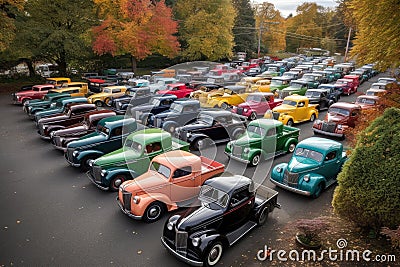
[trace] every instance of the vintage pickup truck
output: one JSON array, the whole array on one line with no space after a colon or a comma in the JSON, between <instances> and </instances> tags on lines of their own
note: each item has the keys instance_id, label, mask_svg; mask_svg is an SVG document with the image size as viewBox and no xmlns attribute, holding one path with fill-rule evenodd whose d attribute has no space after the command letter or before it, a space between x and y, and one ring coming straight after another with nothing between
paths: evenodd
<instances>
[{"instance_id":1,"label":"vintage pickup truck","mask_svg":"<svg viewBox=\"0 0 400 267\"><path fill-rule=\"evenodd\" d=\"M205 103L207 100L207 96L211 93L215 92L220 89L222 88L222 86L217 84L211 83L203 83L205 84L201 84L198 88L197 85L194 89L196 90L190 94L190 98L195 99L200 101L200 103Z\"/></svg>"},{"instance_id":2,"label":"vintage pickup truck","mask_svg":"<svg viewBox=\"0 0 400 267\"><path fill-rule=\"evenodd\" d=\"M118 114L125 114L129 106L133 106L134 107L142 104L149 103L147 102L151 99L151 95L150 88L148 87L134 87L132 88L128 88L124 95L119 97L111 97L108 103L107 103L111 108L114 111Z\"/></svg>"},{"instance_id":3,"label":"vintage pickup truck","mask_svg":"<svg viewBox=\"0 0 400 267\"><path fill-rule=\"evenodd\" d=\"M343 139L345 138L345 131L347 127L355 127L356 122L360 116L361 112L361 108L359 105L350 103L342 102L338 102L331 105L328 111L323 120L316 120L313 125L313 130L314 134L319 134L326 135Z\"/></svg>"},{"instance_id":4,"label":"vintage pickup truck","mask_svg":"<svg viewBox=\"0 0 400 267\"><path fill-rule=\"evenodd\" d=\"M198 198L200 203L199 207L194 207L171 217L165 222L161 242L169 252L182 261L193 266L216 266L223 255L224 250L236 243L251 230L257 226L262 226L267 221L269 213L280 206L277 202L278 192L267 187L260 186L255 190L253 182L250 178L237 175L224 175L220 177L213 178L206 181L202 187Z\"/></svg>"},{"instance_id":5,"label":"vintage pickup truck","mask_svg":"<svg viewBox=\"0 0 400 267\"><path fill-rule=\"evenodd\" d=\"M336 98L328 93L330 89L308 89L305 94L305 96L309 99L309 103L312 104L316 104L317 106L318 111L320 111L328 109L332 104L336 102L335 100Z\"/></svg>"},{"instance_id":6,"label":"vintage pickup truck","mask_svg":"<svg viewBox=\"0 0 400 267\"><path fill-rule=\"evenodd\" d=\"M309 86L309 82L304 80L300 80L295 80L291 81L289 86L280 90L276 92L278 94L279 98L283 99L288 96L291 95L295 94L300 95L305 95L305 92L310 88Z\"/></svg>"},{"instance_id":7,"label":"vintage pickup truck","mask_svg":"<svg viewBox=\"0 0 400 267\"><path fill-rule=\"evenodd\" d=\"M362 95L358 96L355 102L355 104L357 104L362 108L360 109L365 110L375 108L379 106L380 101L380 97L378 96L365 95Z\"/></svg>"},{"instance_id":8,"label":"vintage pickup truck","mask_svg":"<svg viewBox=\"0 0 400 267\"><path fill-rule=\"evenodd\" d=\"M309 104L309 100L307 97L298 95L292 95L286 97L282 103L282 105L278 106L273 109L273 118L276 119L289 126L291 126L295 123L301 123L299 122L309 121L313 122L317 117L318 119L318 114L317 105L313 104ZM264 116L266 118L270 118L270 113L266 112Z\"/></svg>"},{"instance_id":9,"label":"vintage pickup truck","mask_svg":"<svg viewBox=\"0 0 400 267\"><path fill-rule=\"evenodd\" d=\"M124 95L127 88L126 86L120 86L114 85L116 86L112 86L104 87L100 93L94 94L88 97L88 102L90 103L94 103L96 106L101 107L108 103L110 101L111 97L116 97Z\"/></svg>"},{"instance_id":10,"label":"vintage pickup truck","mask_svg":"<svg viewBox=\"0 0 400 267\"><path fill-rule=\"evenodd\" d=\"M87 103L87 98L83 97L67 97L56 100L56 102L51 103L50 107L46 109L39 111L36 112L29 117L34 120L36 124L40 119L51 116L64 113L65 112L65 108L67 104L76 103Z\"/></svg>"},{"instance_id":11,"label":"vintage pickup truck","mask_svg":"<svg viewBox=\"0 0 400 267\"><path fill-rule=\"evenodd\" d=\"M98 123L101 119L117 115L116 113L110 110L96 110L85 114L83 121L79 123L66 127L66 128L51 132L50 135L51 141L55 148L61 150L66 151L67 144L72 141L76 140L85 135L91 133L95 131Z\"/></svg>"},{"instance_id":12,"label":"vintage pickup truck","mask_svg":"<svg viewBox=\"0 0 400 267\"><path fill-rule=\"evenodd\" d=\"M288 87L293 79L292 79L288 77L273 77L271 80L270 87L270 91L272 92L279 91L283 89Z\"/></svg>"},{"instance_id":13,"label":"vintage pickup truck","mask_svg":"<svg viewBox=\"0 0 400 267\"><path fill-rule=\"evenodd\" d=\"M153 116L165 111L169 110L172 104L177 98L175 95L155 95L150 99L148 103L136 106L132 106L128 103L127 111L126 115L131 116L144 125L149 125L150 121L153 117Z\"/></svg>"},{"instance_id":14,"label":"vintage pickup truck","mask_svg":"<svg viewBox=\"0 0 400 267\"><path fill-rule=\"evenodd\" d=\"M48 140L50 139L50 134L53 132L74 124L83 121L85 114L96 110L96 106L94 104L82 103L73 103L67 105L64 110L64 113L43 118L38 121L38 132L41 138Z\"/></svg>"},{"instance_id":15,"label":"vintage pickup truck","mask_svg":"<svg viewBox=\"0 0 400 267\"><path fill-rule=\"evenodd\" d=\"M194 91L193 88L189 87L188 84L182 83L177 83L173 84L168 84L165 90L160 90L156 93L159 94L163 95L168 94L172 94L177 96L177 98L189 98L190 94Z\"/></svg>"},{"instance_id":16,"label":"vintage pickup truck","mask_svg":"<svg viewBox=\"0 0 400 267\"><path fill-rule=\"evenodd\" d=\"M247 97L245 102L233 107L231 111L239 115L246 116L250 120L255 120L259 116L263 116L267 110L270 110L279 105L284 101L281 99L275 99L273 93L263 92L257 92L255 93L250 93Z\"/></svg>"},{"instance_id":17,"label":"vintage pickup truck","mask_svg":"<svg viewBox=\"0 0 400 267\"><path fill-rule=\"evenodd\" d=\"M89 96L89 92L88 83L84 82L71 82L69 83L63 83L60 87L53 89L50 90L49 93L69 93L71 96L78 97L78 96L85 97Z\"/></svg>"},{"instance_id":18,"label":"vintage pickup truck","mask_svg":"<svg viewBox=\"0 0 400 267\"><path fill-rule=\"evenodd\" d=\"M342 87L342 94L347 95L353 94L353 93L357 92L357 87L353 81L354 80L348 79L347 79L341 78L343 79L338 79L335 83L335 85L341 85Z\"/></svg>"},{"instance_id":19,"label":"vintage pickup truck","mask_svg":"<svg viewBox=\"0 0 400 267\"><path fill-rule=\"evenodd\" d=\"M310 137L298 143L295 151L289 163L282 163L275 166L272 171L270 181L276 185L283 188L296 193L316 198L320 196L321 192L336 182L336 178L347 158L346 153L343 149L343 145L336 141L323 138L314 137Z\"/></svg>"},{"instance_id":20,"label":"vintage pickup truck","mask_svg":"<svg viewBox=\"0 0 400 267\"><path fill-rule=\"evenodd\" d=\"M24 102L23 109L31 118L38 111L40 111L49 108L51 105L53 103L59 99L69 97L71 96L68 94L52 93L47 93L42 99L30 100Z\"/></svg>"},{"instance_id":21,"label":"vintage pickup truck","mask_svg":"<svg viewBox=\"0 0 400 267\"><path fill-rule=\"evenodd\" d=\"M54 85L48 84L45 84L41 85L36 85L32 86L31 90L26 90L18 92L12 94L14 104L24 104L27 100L41 99L47 94L49 90L54 88Z\"/></svg>"},{"instance_id":22,"label":"vintage pickup truck","mask_svg":"<svg viewBox=\"0 0 400 267\"><path fill-rule=\"evenodd\" d=\"M245 86L240 86L236 85L234 86L225 86L223 90L224 91L217 92L213 94L208 94L208 98L206 103L202 104L202 106L207 107L212 107L216 108L229 109L230 107L238 105L244 102L250 92Z\"/></svg>"},{"instance_id":23,"label":"vintage pickup truck","mask_svg":"<svg viewBox=\"0 0 400 267\"><path fill-rule=\"evenodd\" d=\"M151 160L156 156L168 151L177 150L189 151L189 144L171 136L171 134L160 129L152 128L137 131L131 134L126 138L124 146L93 161L89 162L91 168L87 173L89 179L100 189L105 190L118 191L118 187L126 180L131 180L141 175L147 171Z\"/></svg>"},{"instance_id":24,"label":"vintage pickup truck","mask_svg":"<svg viewBox=\"0 0 400 267\"><path fill-rule=\"evenodd\" d=\"M151 162L148 171L135 179L122 183L119 188L117 202L122 212L134 219L142 219L147 222L153 222L161 218L164 212L173 210L190 205L197 198L199 191L201 185L208 179L224 172L224 165L200 155L200 157L188 152L180 150L175 150L156 156Z\"/></svg>"},{"instance_id":25,"label":"vintage pickup truck","mask_svg":"<svg viewBox=\"0 0 400 267\"><path fill-rule=\"evenodd\" d=\"M98 122L97 127L95 132L91 133L69 143L68 143L66 151L64 155L67 161L71 166L79 167L86 172L89 168L89 164L90 160L95 159L122 147L122 140L134 131L138 130L138 128L143 128L132 118L125 118L121 115L105 118Z\"/></svg>"},{"instance_id":26,"label":"vintage pickup truck","mask_svg":"<svg viewBox=\"0 0 400 267\"><path fill-rule=\"evenodd\" d=\"M232 113L230 111L220 110L205 110L201 111L196 119L192 122L180 127L176 128L174 133L176 137L189 143L193 150L200 150L207 147L212 144L224 143L237 138L245 132L245 126L246 118Z\"/></svg>"},{"instance_id":27,"label":"vintage pickup truck","mask_svg":"<svg viewBox=\"0 0 400 267\"><path fill-rule=\"evenodd\" d=\"M300 130L297 128L283 125L283 123L279 121L270 119L257 119L249 123L245 135L243 135L238 139L228 143L225 149L225 153L228 157L253 166L257 166L262 159L267 159L285 153L292 153L294 150L298 141Z\"/></svg>"}]
</instances>

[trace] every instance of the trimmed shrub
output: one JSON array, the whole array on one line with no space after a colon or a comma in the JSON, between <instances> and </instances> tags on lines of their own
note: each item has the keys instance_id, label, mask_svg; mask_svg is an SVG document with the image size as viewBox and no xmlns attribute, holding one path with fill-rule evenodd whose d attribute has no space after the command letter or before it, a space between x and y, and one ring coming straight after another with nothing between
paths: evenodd
<instances>
[{"instance_id":1,"label":"trimmed shrub","mask_svg":"<svg viewBox=\"0 0 400 267\"><path fill-rule=\"evenodd\" d=\"M342 172L338 176L338 186L336 187L333 199L333 206L336 213L340 216L355 222L358 226L368 229L378 230L383 226L387 226L393 228L400 225L400 113L400 109L394 108L389 108L379 117L372 122L358 137L356 145L349 160L344 164Z\"/></svg>"}]
</instances>

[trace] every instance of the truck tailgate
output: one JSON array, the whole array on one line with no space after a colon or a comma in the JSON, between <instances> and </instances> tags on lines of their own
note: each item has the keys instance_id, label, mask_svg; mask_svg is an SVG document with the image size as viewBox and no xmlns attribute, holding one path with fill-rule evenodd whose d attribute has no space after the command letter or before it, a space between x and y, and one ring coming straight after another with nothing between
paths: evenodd
<instances>
[{"instance_id":1,"label":"truck tailgate","mask_svg":"<svg viewBox=\"0 0 400 267\"><path fill-rule=\"evenodd\" d=\"M201 168L202 182L216 175L224 172L224 165L218 162L207 158L202 156L200 156L201 160Z\"/></svg>"},{"instance_id":2,"label":"truck tailgate","mask_svg":"<svg viewBox=\"0 0 400 267\"><path fill-rule=\"evenodd\" d=\"M280 206L277 202L277 200L278 192L270 188L263 185L259 185L255 184L256 192L256 203L259 205L261 205L265 203L266 202L270 202L273 207L280 207Z\"/></svg>"}]
</instances>

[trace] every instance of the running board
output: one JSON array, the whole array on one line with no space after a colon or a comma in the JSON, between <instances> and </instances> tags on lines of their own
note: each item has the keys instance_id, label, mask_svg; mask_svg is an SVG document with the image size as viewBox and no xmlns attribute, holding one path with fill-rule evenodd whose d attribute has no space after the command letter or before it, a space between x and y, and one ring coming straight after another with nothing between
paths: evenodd
<instances>
[{"instance_id":1,"label":"running board","mask_svg":"<svg viewBox=\"0 0 400 267\"><path fill-rule=\"evenodd\" d=\"M252 221L248 221L248 222L239 228L233 231L226 235L227 238L230 246L232 245L251 230L257 226L257 223L256 223Z\"/></svg>"}]
</instances>

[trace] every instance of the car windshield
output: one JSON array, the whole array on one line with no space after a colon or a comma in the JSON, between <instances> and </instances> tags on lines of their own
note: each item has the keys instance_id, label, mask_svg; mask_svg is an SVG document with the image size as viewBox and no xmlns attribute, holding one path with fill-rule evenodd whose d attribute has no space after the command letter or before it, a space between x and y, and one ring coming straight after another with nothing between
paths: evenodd
<instances>
[{"instance_id":1,"label":"car windshield","mask_svg":"<svg viewBox=\"0 0 400 267\"><path fill-rule=\"evenodd\" d=\"M178 113L181 113L183 109L183 105L177 103L173 103L170 108L170 110Z\"/></svg>"},{"instance_id":2,"label":"car windshield","mask_svg":"<svg viewBox=\"0 0 400 267\"><path fill-rule=\"evenodd\" d=\"M289 100L285 100L281 103L283 104L286 105L284 104L292 106L297 106L297 102L295 101Z\"/></svg>"},{"instance_id":3,"label":"car windshield","mask_svg":"<svg viewBox=\"0 0 400 267\"><path fill-rule=\"evenodd\" d=\"M339 114L344 116L348 116L350 115L350 111L346 109L334 107L331 107L328 112L328 113L333 114Z\"/></svg>"},{"instance_id":4,"label":"car windshield","mask_svg":"<svg viewBox=\"0 0 400 267\"><path fill-rule=\"evenodd\" d=\"M113 91L110 89L104 88L103 91L103 93L105 93L109 94Z\"/></svg>"},{"instance_id":5,"label":"car windshield","mask_svg":"<svg viewBox=\"0 0 400 267\"><path fill-rule=\"evenodd\" d=\"M167 179L169 178L171 173L171 169L166 166L159 163L153 161L150 166L149 169L158 173L165 177Z\"/></svg>"},{"instance_id":6,"label":"car windshield","mask_svg":"<svg viewBox=\"0 0 400 267\"><path fill-rule=\"evenodd\" d=\"M265 129L262 128L258 126L254 125L249 125L247 129L247 132L256 134L260 136L265 136L266 132Z\"/></svg>"},{"instance_id":7,"label":"car windshield","mask_svg":"<svg viewBox=\"0 0 400 267\"><path fill-rule=\"evenodd\" d=\"M374 99L362 98L357 98L356 103L361 104L373 105L375 104L375 100Z\"/></svg>"},{"instance_id":8,"label":"car windshield","mask_svg":"<svg viewBox=\"0 0 400 267\"><path fill-rule=\"evenodd\" d=\"M312 91L307 91L305 95L307 97L311 97L316 98L320 97L320 92Z\"/></svg>"},{"instance_id":9,"label":"car windshield","mask_svg":"<svg viewBox=\"0 0 400 267\"><path fill-rule=\"evenodd\" d=\"M386 88L385 85L373 84L372 85L370 88L371 89L385 89Z\"/></svg>"},{"instance_id":10,"label":"car windshield","mask_svg":"<svg viewBox=\"0 0 400 267\"><path fill-rule=\"evenodd\" d=\"M295 89L302 88L304 85L301 83L295 83L293 81L290 85L291 88L297 88Z\"/></svg>"},{"instance_id":11,"label":"car windshield","mask_svg":"<svg viewBox=\"0 0 400 267\"><path fill-rule=\"evenodd\" d=\"M217 209L217 207L209 204L215 204L219 206L220 207L225 208L227 205L229 197L226 193L222 191L212 187L208 185L203 185L200 192L199 197L200 202L201 201L202 205L212 209Z\"/></svg>"},{"instance_id":12,"label":"car windshield","mask_svg":"<svg viewBox=\"0 0 400 267\"><path fill-rule=\"evenodd\" d=\"M247 99L245 100L248 102L252 101L255 102L262 102L264 98L264 97L260 95L248 95Z\"/></svg>"},{"instance_id":13,"label":"car windshield","mask_svg":"<svg viewBox=\"0 0 400 267\"><path fill-rule=\"evenodd\" d=\"M98 133L100 133L104 134L108 136L110 132L110 129L104 126L100 125L98 125L96 129Z\"/></svg>"},{"instance_id":14,"label":"car windshield","mask_svg":"<svg viewBox=\"0 0 400 267\"><path fill-rule=\"evenodd\" d=\"M143 153L142 152L143 146L139 143L135 141L134 141L131 139L127 139L125 143L125 147L131 149L135 152L139 154Z\"/></svg>"},{"instance_id":15,"label":"car windshield","mask_svg":"<svg viewBox=\"0 0 400 267\"><path fill-rule=\"evenodd\" d=\"M199 114L197 121L200 122L201 122L207 125L212 125L213 119L213 117L207 114Z\"/></svg>"},{"instance_id":16,"label":"car windshield","mask_svg":"<svg viewBox=\"0 0 400 267\"><path fill-rule=\"evenodd\" d=\"M153 105L158 106L160 105L160 100L156 98L154 98L149 102Z\"/></svg>"},{"instance_id":17,"label":"car windshield","mask_svg":"<svg viewBox=\"0 0 400 267\"><path fill-rule=\"evenodd\" d=\"M136 93L136 91L134 91L128 90L127 92L126 90L126 95L128 95L134 97L135 97Z\"/></svg>"},{"instance_id":18,"label":"car windshield","mask_svg":"<svg viewBox=\"0 0 400 267\"><path fill-rule=\"evenodd\" d=\"M302 157L311 159L318 162L321 162L323 158L323 154L319 152L312 150L300 147L298 147L295 152L295 155L299 157Z\"/></svg>"}]
</instances>

